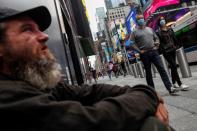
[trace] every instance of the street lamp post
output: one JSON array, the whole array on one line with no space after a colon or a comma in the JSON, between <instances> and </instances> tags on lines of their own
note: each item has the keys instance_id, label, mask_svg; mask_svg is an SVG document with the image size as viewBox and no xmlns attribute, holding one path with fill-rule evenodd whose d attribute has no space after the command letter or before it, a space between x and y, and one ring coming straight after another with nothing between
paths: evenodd
<instances>
[{"instance_id":1,"label":"street lamp post","mask_svg":"<svg viewBox=\"0 0 197 131\"><path fill-rule=\"evenodd\" d=\"M105 30L106 34L105 32L106 36L106 42L108 50L109 55L111 58L112 55L110 50L108 49L111 48L111 42L112 44L109 34L109 32L107 24L107 18L104 19L105 26Z\"/></svg>"},{"instance_id":2,"label":"street lamp post","mask_svg":"<svg viewBox=\"0 0 197 131\"><path fill-rule=\"evenodd\" d=\"M131 72L129 60L127 56L128 56L125 46L124 42L124 40L122 44L121 42L121 46L122 50L121 52L124 58L124 62L126 69L128 73L129 74L133 74Z\"/></svg>"}]
</instances>

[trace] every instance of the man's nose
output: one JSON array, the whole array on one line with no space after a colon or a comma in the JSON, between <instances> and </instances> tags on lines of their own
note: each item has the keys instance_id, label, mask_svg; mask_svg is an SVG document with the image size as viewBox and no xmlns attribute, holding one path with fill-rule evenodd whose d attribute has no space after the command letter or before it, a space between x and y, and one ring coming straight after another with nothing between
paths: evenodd
<instances>
[{"instance_id":1,"label":"man's nose","mask_svg":"<svg viewBox=\"0 0 197 131\"><path fill-rule=\"evenodd\" d=\"M39 34L38 38L40 42L46 42L49 38L48 34L47 34L43 32L39 31Z\"/></svg>"}]
</instances>

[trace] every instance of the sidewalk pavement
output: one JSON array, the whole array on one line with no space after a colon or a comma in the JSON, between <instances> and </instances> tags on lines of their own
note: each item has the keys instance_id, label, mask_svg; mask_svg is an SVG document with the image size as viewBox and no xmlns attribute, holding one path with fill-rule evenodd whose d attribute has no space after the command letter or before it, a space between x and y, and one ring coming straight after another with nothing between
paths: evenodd
<instances>
[{"instance_id":1,"label":"sidewalk pavement","mask_svg":"<svg viewBox=\"0 0 197 131\"><path fill-rule=\"evenodd\" d=\"M167 91L158 73L156 73L156 78L154 78L154 82L156 91L159 92L164 99L167 108L169 112L170 121L170 125L176 129L176 131L197 131L197 66L190 66L191 71L192 73L192 77L186 78L182 78L182 76L180 73L181 80L184 84L188 84L190 87L188 91L181 91L175 96L171 96ZM108 75L103 78L99 78L98 83L104 83L109 84L118 85L122 86L127 85L133 86L137 84L146 84L146 79L144 78L135 78L130 75L125 76L127 77L119 76L118 78L112 77L112 81L111 79L110 81Z\"/></svg>"}]
</instances>

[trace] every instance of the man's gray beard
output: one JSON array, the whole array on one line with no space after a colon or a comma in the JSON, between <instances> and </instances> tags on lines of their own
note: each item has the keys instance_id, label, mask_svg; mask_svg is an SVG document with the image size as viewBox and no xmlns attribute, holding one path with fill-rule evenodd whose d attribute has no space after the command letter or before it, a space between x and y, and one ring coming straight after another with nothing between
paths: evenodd
<instances>
[{"instance_id":1,"label":"man's gray beard","mask_svg":"<svg viewBox=\"0 0 197 131\"><path fill-rule=\"evenodd\" d=\"M25 65L25 68L23 68L23 71L19 71L17 76L22 79L28 82L37 88L41 89L42 90L49 88L52 88L56 86L57 84L61 79L61 68L59 64L53 61L45 60L39 60L41 61L32 62Z\"/></svg>"}]
</instances>

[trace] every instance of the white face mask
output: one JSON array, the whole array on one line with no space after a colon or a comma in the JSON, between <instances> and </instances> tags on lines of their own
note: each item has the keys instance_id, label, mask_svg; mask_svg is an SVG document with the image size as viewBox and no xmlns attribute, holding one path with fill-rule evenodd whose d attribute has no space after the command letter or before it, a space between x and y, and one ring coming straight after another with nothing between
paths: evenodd
<instances>
[{"instance_id":1,"label":"white face mask","mask_svg":"<svg viewBox=\"0 0 197 131\"><path fill-rule=\"evenodd\" d=\"M141 19L137 20L138 25L141 26L145 25L145 21L142 17Z\"/></svg>"},{"instance_id":2,"label":"white face mask","mask_svg":"<svg viewBox=\"0 0 197 131\"><path fill-rule=\"evenodd\" d=\"M167 23L166 22L163 18L163 20L160 20L160 25L163 26Z\"/></svg>"}]
</instances>

